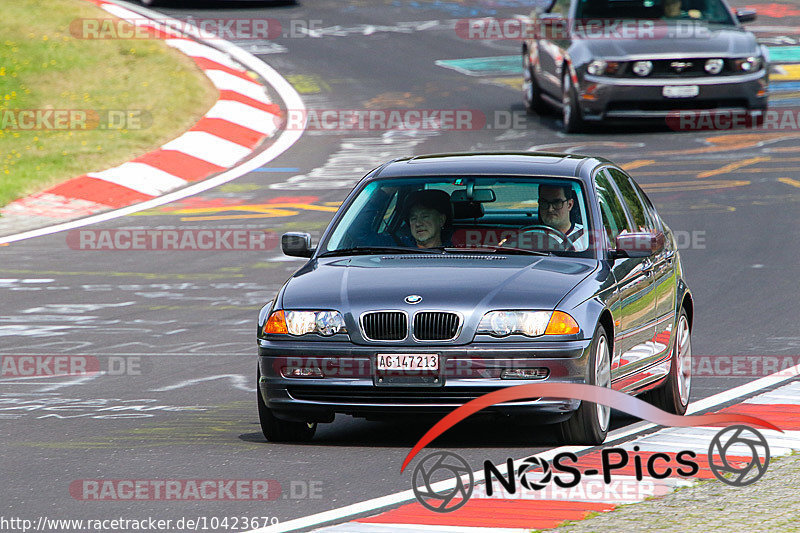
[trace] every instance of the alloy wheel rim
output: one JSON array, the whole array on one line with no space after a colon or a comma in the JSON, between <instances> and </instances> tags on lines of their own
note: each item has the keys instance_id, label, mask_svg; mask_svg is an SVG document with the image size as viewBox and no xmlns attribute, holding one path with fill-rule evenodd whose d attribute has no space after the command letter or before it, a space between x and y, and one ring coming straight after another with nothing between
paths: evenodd
<instances>
[{"instance_id":1,"label":"alloy wheel rim","mask_svg":"<svg viewBox=\"0 0 800 533\"><path fill-rule=\"evenodd\" d=\"M530 70L530 63L529 59L526 54L523 58L523 90L526 102L530 104L533 100L533 89L532 76Z\"/></svg>"},{"instance_id":2,"label":"alloy wheel rim","mask_svg":"<svg viewBox=\"0 0 800 533\"><path fill-rule=\"evenodd\" d=\"M679 321L676 341L677 359L677 374L679 398L682 405L687 405L690 393L691 385L691 361L692 357L690 331L687 320L685 316L681 316Z\"/></svg>"},{"instance_id":3,"label":"alloy wheel rim","mask_svg":"<svg viewBox=\"0 0 800 533\"><path fill-rule=\"evenodd\" d=\"M605 337L601 337L598 343L595 355L595 382L597 386L606 387L610 387L611 378L610 367L610 360L607 342ZM596 406L598 422L602 431L607 431L610 420L610 407L597 403Z\"/></svg>"},{"instance_id":4,"label":"alloy wheel rim","mask_svg":"<svg viewBox=\"0 0 800 533\"><path fill-rule=\"evenodd\" d=\"M564 87L562 99L563 121L565 125L568 124L571 118L570 97L570 92L571 88L569 72L564 78Z\"/></svg>"}]
</instances>

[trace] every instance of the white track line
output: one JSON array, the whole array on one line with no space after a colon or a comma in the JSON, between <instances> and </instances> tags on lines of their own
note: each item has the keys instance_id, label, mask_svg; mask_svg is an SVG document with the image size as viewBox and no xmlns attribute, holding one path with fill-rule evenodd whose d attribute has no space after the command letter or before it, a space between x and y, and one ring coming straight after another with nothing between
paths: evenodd
<instances>
[{"instance_id":1,"label":"white track line","mask_svg":"<svg viewBox=\"0 0 800 533\"><path fill-rule=\"evenodd\" d=\"M169 203L219 186L267 164L290 148L302 136L305 127L283 131L267 149L247 161L214 177L160 197L130 206L77 220L3 237L0 237L0 244L8 243L55 233L106 221ZM305 117L305 105L296 90L274 69L246 51L230 43L220 41L215 43L238 62L260 75L277 92L287 109L300 109ZM119 0L110 0L143 14L162 20L169 19L165 15ZM173 19L176 25L185 25Z\"/></svg>"},{"instance_id":2,"label":"white track line","mask_svg":"<svg viewBox=\"0 0 800 533\"><path fill-rule=\"evenodd\" d=\"M283 533L311 527L321 526L326 523L336 521L414 500L415 496L412 489L372 499L274 525L248 531L244 533ZM717 394L692 403L686 414L691 414L703 411L795 377L800 370L800 365L791 368ZM604 445L610 444L621 439L655 428L656 424L641 422L610 433ZM562 446L536 454L536 457L549 460L559 453L568 452L577 453L593 448L593 446ZM455 485L454 479L439 482L430 486L435 491L442 491ZM472 472L475 479L482 479L483 470ZM519 466L522 460L517 460L514 464L515 469ZM462 476L463 482L468 482L468 476Z\"/></svg>"}]
</instances>

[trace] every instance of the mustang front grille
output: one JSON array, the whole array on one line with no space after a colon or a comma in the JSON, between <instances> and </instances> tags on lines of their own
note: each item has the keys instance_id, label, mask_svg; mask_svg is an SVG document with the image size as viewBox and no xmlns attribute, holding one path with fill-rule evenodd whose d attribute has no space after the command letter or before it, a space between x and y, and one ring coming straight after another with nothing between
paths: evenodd
<instances>
[{"instance_id":1,"label":"mustang front grille","mask_svg":"<svg viewBox=\"0 0 800 533\"><path fill-rule=\"evenodd\" d=\"M447 312L420 312L415 315L413 323L414 329L414 337L419 340L449 340L455 338L458 332L460 320L458 314Z\"/></svg>"},{"instance_id":2,"label":"mustang front grille","mask_svg":"<svg viewBox=\"0 0 800 533\"><path fill-rule=\"evenodd\" d=\"M364 337L370 340L386 341L393 340L404 340L407 336L408 328L407 315L400 311L378 311L364 314L361 318L361 324Z\"/></svg>"}]
</instances>

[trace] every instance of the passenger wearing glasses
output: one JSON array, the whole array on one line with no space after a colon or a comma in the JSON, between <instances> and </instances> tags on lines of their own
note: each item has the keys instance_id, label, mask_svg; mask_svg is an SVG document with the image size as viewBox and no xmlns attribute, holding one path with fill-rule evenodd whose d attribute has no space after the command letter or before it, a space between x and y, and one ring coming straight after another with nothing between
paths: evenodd
<instances>
[{"instance_id":1,"label":"passenger wearing glasses","mask_svg":"<svg viewBox=\"0 0 800 533\"><path fill-rule=\"evenodd\" d=\"M539 194L538 205L538 210L540 222L557 230L564 234L577 249L586 249L585 232L583 225L575 223L571 219L570 214L575 202L572 198L572 190L570 186L547 185L540 185L538 189Z\"/></svg>"}]
</instances>

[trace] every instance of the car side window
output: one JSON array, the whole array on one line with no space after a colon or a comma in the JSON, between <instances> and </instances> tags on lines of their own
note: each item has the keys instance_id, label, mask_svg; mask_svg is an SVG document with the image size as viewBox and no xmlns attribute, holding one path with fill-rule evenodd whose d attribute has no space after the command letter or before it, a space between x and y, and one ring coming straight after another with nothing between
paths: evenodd
<instances>
[{"instance_id":1,"label":"car side window","mask_svg":"<svg viewBox=\"0 0 800 533\"><path fill-rule=\"evenodd\" d=\"M630 177L616 168L608 168L607 170L617 186L632 218L635 226L640 231L650 231L656 228L654 221L646 209Z\"/></svg>"},{"instance_id":2,"label":"car side window","mask_svg":"<svg viewBox=\"0 0 800 533\"><path fill-rule=\"evenodd\" d=\"M608 238L608 244L613 245L617 236L624 231L631 231L624 209L605 172L600 170L595 177L595 186L605 231Z\"/></svg>"}]
</instances>

